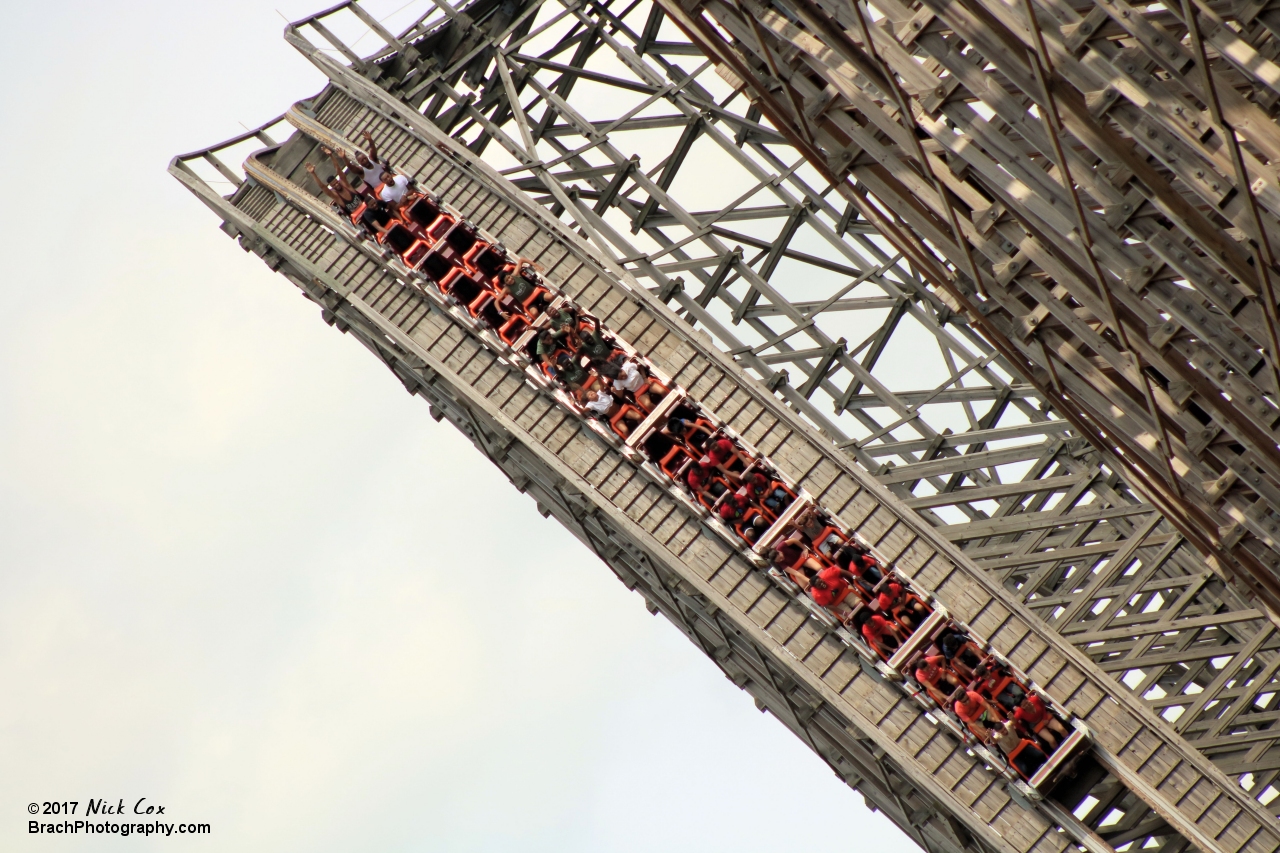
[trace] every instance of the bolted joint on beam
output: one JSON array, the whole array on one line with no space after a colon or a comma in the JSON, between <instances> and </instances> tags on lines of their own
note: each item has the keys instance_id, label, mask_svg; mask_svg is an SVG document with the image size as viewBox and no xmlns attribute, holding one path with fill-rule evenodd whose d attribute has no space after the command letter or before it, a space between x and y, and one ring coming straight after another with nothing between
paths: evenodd
<instances>
[{"instance_id":1,"label":"bolted joint on beam","mask_svg":"<svg viewBox=\"0 0 1280 853\"><path fill-rule=\"evenodd\" d=\"M350 328L349 324L333 311L327 308L323 308L321 314L325 323L336 328L342 333L346 333Z\"/></svg>"},{"instance_id":2,"label":"bolted joint on beam","mask_svg":"<svg viewBox=\"0 0 1280 853\"><path fill-rule=\"evenodd\" d=\"M805 399L810 399L830 371L837 357L845 352L847 347L847 340L842 337L837 341L825 348L817 364L812 371L808 379L797 390Z\"/></svg>"},{"instance_id":3,"label":"bolted joint on beam","mask_svg":"<svg viewBox=\"0 0 1280 853\"><path fill-rule=\"evenodd\" d=\"M657 293L658 299L664 303L668 303L677 295L684 291L684 282L683 278L678 276L668 280Z\"/></svg>"}]
</instances>

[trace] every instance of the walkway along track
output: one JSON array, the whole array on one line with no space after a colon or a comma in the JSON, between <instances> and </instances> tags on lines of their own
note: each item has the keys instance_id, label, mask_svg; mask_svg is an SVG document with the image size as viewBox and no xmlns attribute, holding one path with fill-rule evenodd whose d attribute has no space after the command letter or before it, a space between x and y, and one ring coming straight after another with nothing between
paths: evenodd
<instances>
[{"instance_id":1,"label":"walkway along track","mask_svg":"<svg viewBox=\"0 0 1280 853\"><path fill-rule=\"evenodd\" d=\"M245 243L289 270L335 322L357 332L416 391L439 385L471 413L470 434L496 460L526 455L555 474L549 491L570 487L582 497L568 521L583 530L583 510L619 537L598 553L617 547L712 605L714 622L756 645L765 663L810 700L818 698L813 717L771 697L761 699L839 769L824 747L841 739L827 731L819 741L814 730L827 710L874 744L920 795L942 807L932 818L904 806L894 818L927 847L965 845L941 814L959 817L979 844L998 850L1064 844L1043 816L1012 803L999 780L939 731L903 695L862 669L856 658L721 541L580 423L523 383L518 371L446 315L366 247L342 241L340 224L307 193L282 183L275 194L250 181L235 195L235 209L177 162L172 170L221 215ZM496 175L412 115L402 116L363 80L342 79L361 99L346 103L336 90L314 103L316 114L344 117L334 136L346 136L376 106L399 127L396 162L512 249L540 260L555 281L778 464L796 482L837 512L905 572L1095 730L1105 765L1197 846L1206 850L1274 850L1280 843L1271 818L1131 696L1107 697L1106 682L1087 660L1033 620L931 528L922 524L864 472L832 453L828 445L718 352L689 335L664 307L618 271L599 268L581 239L541 213ZM689 625L688 613L652 598L678 624Z\"/></svg>"}]
</instances>

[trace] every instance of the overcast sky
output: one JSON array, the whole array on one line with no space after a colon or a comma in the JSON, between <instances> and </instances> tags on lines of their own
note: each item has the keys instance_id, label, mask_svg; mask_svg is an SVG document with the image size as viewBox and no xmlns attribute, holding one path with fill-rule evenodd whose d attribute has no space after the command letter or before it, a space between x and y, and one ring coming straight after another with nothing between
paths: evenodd
<instances>
[{"instance_id":1,"label":"overcast sky","mask_svg":"<svg viewBox=\"0 0 1280 853\"><path fill-rule=\"evenodd\" d=\"M438 423L361 346L322 323L317 309L218 231L216 218L164 172L169 157L254 127L323 85L315 70L280 38L283 21L271 4L227 1L13 3L0 30L0 149L12 189L0 215L6 321L0 361L0 849L29 851L706 851L869 850L893 853L915 848L709 662L555 523L546 520L450 426ZM211 823L210 837L161 839L28 836L28 802L140 799L166 807L166 819ZM295 17L318 7L291 0L279 10Z\"/></svg>"}]
</instances>

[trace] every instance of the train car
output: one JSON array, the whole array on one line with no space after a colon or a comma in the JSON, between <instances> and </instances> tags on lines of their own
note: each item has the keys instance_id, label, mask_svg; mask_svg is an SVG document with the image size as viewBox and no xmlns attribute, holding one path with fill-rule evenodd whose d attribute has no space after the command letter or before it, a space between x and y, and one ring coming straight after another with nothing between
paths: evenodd
<instances>
[{"instance_id":1,"label":"train car","mask_svg":"<svg viewBox=\"0 0 1280 853\"><path fill-rule=\"evenodd\" d=\"M523 370L528 382L546 392L702 518L705 524L766 574L773 583L808 608L814 619L858 653L866 670L896 684L935 720L1003 775L1024 800L1042 800L1091 748L1091 732L967 626L962 624L812 496L790 480L766 456L705 409L624 340L576 305L526 260L517 257L434 194L413 184L398 205L378 201L379 187L362 187L358 207L339 210L350 239L370 241L410 280ZM245 165L246 173L270 179L253 155Z\"/></svg>"}]
</instances>

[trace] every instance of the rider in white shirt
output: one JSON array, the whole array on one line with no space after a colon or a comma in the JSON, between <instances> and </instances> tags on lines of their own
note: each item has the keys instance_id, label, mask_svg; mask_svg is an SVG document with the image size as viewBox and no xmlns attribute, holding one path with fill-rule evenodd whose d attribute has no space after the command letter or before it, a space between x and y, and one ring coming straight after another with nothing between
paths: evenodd
<instances>
[{"instance_id":1,"label":"rider in white shirt","mask_svg":"<svg viewBox=\"0 0 1280 853\"><path fill-rule=\"evenodd\" d=\"M356 152L355 165L361 174L365 183L371 191L379 185L382 175L387 169L386 165L371 159L361 152Z\"/></svg>"},{"instance_id":2,"label":"rider in white shirt","mask_svg":"<svg viewBox=\"0 0 1280 853\"><path fill-rule=\"evenodd\" d=\"M601 416L607 416L614 405L614 398L605 391L599 390L588 394L589 399L584 404L585 408L596 413Z\"/></svg>"},{"instance_id":3,"label":"rider in white shirt","mask_svg":"<svg viewBox=\"0 0 1280 853\"><path fill-rule=\"evenodd\" d=\"M409 180L405 175L397 175L393 177L389 171L383 171L381 178L384 185L378 196L382 201L392 204L398 204L402 201L408 190Z\"/></svg>"},{"instance_id":4,"label":"rider in white shirt","mask_svg":"<svg viewBox=\"0 0 1280 853\"><path fill-rule=\"evenodd\" d=\"M367 154L357 150L353 166L361 172L364 180L371 192L381 181L383 172L390 171L390 165L379 158L376 146L369 131L365 130L361 134L366 142Z\"/></svg>"},{"instance_id":5,"label":"rider in white shirt","mask_svg":"<svg viewBox=\"0 0 1280 853\"><path fill-rule=\"evenodd\" d=\"M634 393L641 388L645 381L644 376L634 362L628 360L620 367L618 376L613 381L613 386L616 390Z\"/></svg>"}]
</instances>

